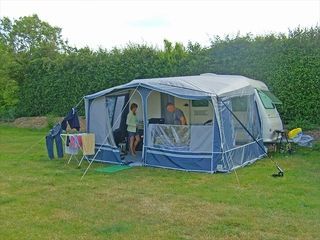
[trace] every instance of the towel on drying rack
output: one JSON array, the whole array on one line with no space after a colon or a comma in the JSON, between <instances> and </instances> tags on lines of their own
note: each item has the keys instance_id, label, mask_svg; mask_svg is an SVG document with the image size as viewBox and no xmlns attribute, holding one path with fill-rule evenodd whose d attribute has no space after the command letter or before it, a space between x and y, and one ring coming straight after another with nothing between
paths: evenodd
<instances>
[{"instance_id":1,"label":"towel on drying rack","mask_svg":"<svg viewBox=\"0 0 320 240\"><path fill-rule=\"evenodd\" d=\"M91 133L86 133L88 134L82 134L82 146L83 154L86 155L94 155L95 153L95 135Z\"/></svg>"}]
</instances>

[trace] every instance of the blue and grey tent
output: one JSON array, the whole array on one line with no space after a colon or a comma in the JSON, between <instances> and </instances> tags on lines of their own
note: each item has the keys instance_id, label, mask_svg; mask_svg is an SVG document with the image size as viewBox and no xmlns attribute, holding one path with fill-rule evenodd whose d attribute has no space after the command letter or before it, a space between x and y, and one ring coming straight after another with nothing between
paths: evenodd
<instances>
[{"instance_id":1,"label":"blue and grey tent","mask_svg":"<svg viewBox=\"0 0 320 240\"><path fill-rule=\"evenodd\" d=\"M96 152L95 161L123 164L126 158L122 159L121 146L127 142L126 123L126 117L131 103L137 103L139 107L137 115L139 120L138 131L144 138L140 147L141 154L137 161L141 161L142 165L190 171L211 172L227 172L239 167L252 163L265 155L261 130L261 123L255 97L255 89L252 85L253 81L260 82L241 76L229 75L201 74L203 75L147 79L136 79L126 84L114 87L89 95L85 96L85 106L87 131L96 135ZM183 112L187 120L188 125L179 125L167 124L163 119L173 117L165 110L168 102L172 103Z\"/></svg>"}]
</instances>

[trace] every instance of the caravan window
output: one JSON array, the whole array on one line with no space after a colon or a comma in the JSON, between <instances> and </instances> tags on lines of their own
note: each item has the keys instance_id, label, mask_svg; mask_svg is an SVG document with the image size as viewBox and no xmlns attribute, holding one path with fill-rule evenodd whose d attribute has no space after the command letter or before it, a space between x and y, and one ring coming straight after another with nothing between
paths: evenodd
<instances>
[{"instance_id":1,"label":"caravan window","mask_svg":"<svg viewBox=\"0 0 320 240\"><path fill-rule=\"evenodd\" d=\"M275 107L274 103L273 102L269 96L265 93L261 91L258 91L259 96L262 102L265 109L274 109Z\"/></svg>"},{"instance_id":2,"label":"caravan window","mask_svg":"<svg viewBox=\"0 0 320 240\"><path fill-rule=\"evenodd\" d=\"M209 105L209 104L208 100L192 100L192 107L208 107Z\"/></svg>"}]
</instances>

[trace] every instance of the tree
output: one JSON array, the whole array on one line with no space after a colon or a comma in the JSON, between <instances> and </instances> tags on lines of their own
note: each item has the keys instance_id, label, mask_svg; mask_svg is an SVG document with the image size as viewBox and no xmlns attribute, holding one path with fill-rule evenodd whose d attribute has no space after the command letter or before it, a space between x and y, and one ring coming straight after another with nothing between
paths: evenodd
<instances>
[{"instance_id":1,"label":"tree","mask_svg":"<svg viewBox=\"0 0 320 240\"><path fill-rule=\"evenodd\" d=\"M18 103L18 94L19 88L18 83L11 78L9 72L10 65L12 65L14 60L12 54L5 44L2 42L0 42L0 116L4 117L5 116L8 118L13 118L15 113L15 108Z\"/></svg>"},{"instance_id":2,"label":"tree","mask_svg":"<svg viewBox=\"0 0 320 240\"><path fill-rule=\"evenodd\" d=\"M10 46L16 53L33 51L31 50L39 48L46 46L47 48L49 47L53 50L59 50L57 51L65 50L67 45L62 39L61 32L61 28L52 26L48 23L40 20L38 16L35 14L31 16L21 17L17 20L12 21L6 17L0 19L0 37L1 41Z\"/></svg>"}]
</instances>

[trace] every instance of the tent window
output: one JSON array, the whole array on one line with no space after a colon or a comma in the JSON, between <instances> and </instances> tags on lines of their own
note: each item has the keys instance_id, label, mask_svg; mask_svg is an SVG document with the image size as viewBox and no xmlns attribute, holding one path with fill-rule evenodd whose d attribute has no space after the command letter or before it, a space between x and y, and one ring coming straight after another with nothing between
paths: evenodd
<instances>
[{"instance_id":1,"label":"tent window","mask_svg":"<svg viewBox=\"0 0 320 240\"><path fill-rule=\"evenodd\" d=\"M235 97L225 101L221 105L221 118L222 126L224 134L225 148L229 150L230 149L250 143L254 141L250 135L251 134L256 138L260 138L260 127L258 114L256 106L254 103L254 97L252 94L251 96ZM238 104L238 109L235 109L234 103ZM243 111L239 111L240 107L241 105ZM249 135L248 130L250 133ZM243 107L246 106L246 108Z\"/></svg>"},{"instance_id":2,"label":"tent window","mask_svg":"<svg viewBox=\"0 0 320 240\"><path fill-rule=\"evenodd\" d=\"M148 99L148 114L147 119L149 119L145 135L146 143L145 141L146 146L156 149L164 149L172 151L187 152L192 152L211 153L213 146L213 122L213 107L210 99L200 100L195 100L179 98L168 94L152 92ZM167 103L174 103L174 104L183 114L186 118L188 125L180 125L180 121L176 118L175 113L169 112L167 109Z\"/></svg>"},{"instance_id":3,"label":"tent window","mask_svg":"<svg viewBox=\"0 0 320 240\"><path fill-rule=\"evenodd\" d=\"M246 97L235 97L231 99L232 105L232 107L233 111L238 112L246 112L248 107L248 101Z\"/></svg>"},{"instance_id":4,"label":"tent window","mask_svg":"<svg viewBox=\"0 0 320 240\"><path fill-rule=\"evenodd\" d=\"M118 96L110 96L106 97L106 105L108 109L109 116L109 120L110 119L113 131L119 129L122 121L121 116L122 111L125 104L126 97L125 95L122 95Z\"/></svg>"},{"instance_id":5,"label":"tent window","mask_svg":"<svg viewBox=\"0 0 320 240\"><path fill-rule=\"evenodd\" d=\"M165 149L177 151L203 152L211 152L213 143L212 134L212 126L190 125L177 125L155 124L149 124L150 136L149 135L150 141L149 146L159 149Z\"/></svg>"},{"instance_id":6,"label":"tent window","mask_svg":"<svg viewBox=\"0 0 320 240\"><path fill-rule=\"evenodd\" d=\"M118 96L117 99L114 111L113 128L113 130L115 130L119 129L121 122L121 118L120 118L122 110L125 104L125 96Z\"/></svg>"},{"instance_id":7,"label":"tent window","mask_svg":"<svg viewBox=\"0 0 320 240\"><path fill-rule=\"evenodd\" d=\"M172 125L154 125L152 128L152 140L153 146L159 147L163 147L168 149L179 150L177 149L187 150L190 143L190 135L189 126L185 125L180 126Z\"/></svg>"},{"instance_id":8,"label":"tent window","mask_svg":"<svg viewBox=\"0 0 320 240\"><path fill-rule=\"evenodd\" d=\"M116 101L116 96L110 96L112 97L107 97L106 99L106 103L108 110L109 116L110 121L111 119L111 126L112 124L114 114L114 110Z\"/></svg>"}]
</instances>

